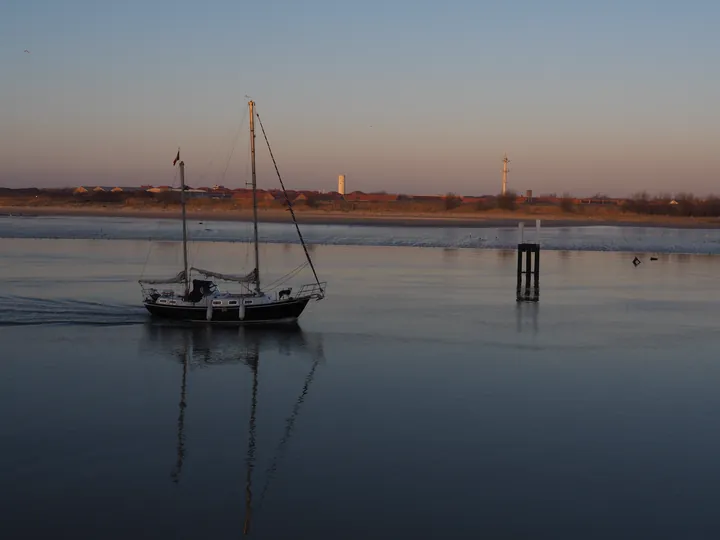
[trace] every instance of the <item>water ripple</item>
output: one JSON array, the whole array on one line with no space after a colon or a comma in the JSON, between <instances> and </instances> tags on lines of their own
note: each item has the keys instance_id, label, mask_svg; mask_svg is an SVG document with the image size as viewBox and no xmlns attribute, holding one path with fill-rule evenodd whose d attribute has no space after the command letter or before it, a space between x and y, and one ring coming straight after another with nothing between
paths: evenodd
<instances>
[{"instance_id":1,"label":"water ripple","mask_svg":"<svg viewBox=\"0 0 720 540\"><path fill-rule=\"evenodd\" d=\"M485 249L515 249L520 239L517 227L450 227L302 224L303 235L309 244L320 245L377 246ZM720 229L684 229L653 227L589 226L566 227L543 227L539 236L544 250L552 250L706 254L720 254ZM141 218L61 217L38 216L0 220L0 238L180 241L182 232L176 219L157 220ZM252 224L240 222L189 221L189 240L199 242L252 242ZM298 238L295 229L291 224L261 223L261 241L267 243L297 244ZM536 241L535 230L527 228L524 241Z\"/></svg>"},{"instance_id":2,"label":"water ripple","mask_svg":"<svg viewBox=\"0 0 720 540\"><path fill-rule=\"evenodd\" d=\"M0 296L0 326L18 326L54 324L59 325L83 325L110 326L140 324L146 320L146 311L141 307L124 304L103 303L68 299L47 299L12 295L10 296Z\"/></svg>"}]
</instances>

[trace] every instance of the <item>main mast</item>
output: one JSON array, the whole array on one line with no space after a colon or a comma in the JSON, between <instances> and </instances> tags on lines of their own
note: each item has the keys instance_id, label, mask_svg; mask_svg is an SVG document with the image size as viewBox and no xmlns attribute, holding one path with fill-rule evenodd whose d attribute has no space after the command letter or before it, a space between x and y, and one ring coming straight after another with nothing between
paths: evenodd
<instances>
[{"instance_id":1,"label":"main mast","mask_svg":"<svg viewBox=\"0 0 720 540\"><path fill-rule=\"evenodd\" d=\"M187 236L186 217L185 194L184 162L180 161L179 165L180 169L180 177L181 191L180 198L182 210L182 216L183 250L184 272L185 296L189 294L188 258L187 255ZM179 156L179 149L178 154Z\"/></svg>"},{"instance_id":2,"label":"main mast","mask_svg":"<svg viewBox=\"0 0 720 540\"><path fill-rule=\"evenodd\" d=\"M255 275L256 293L260 293L259 249L258 228L257 199L257 192L255 156L255 143L254 120L254 101L248 101L249 111L250 142L251 150L252 191L253 210L254 232L255 271Z\"/></svg>"}]
</instances>

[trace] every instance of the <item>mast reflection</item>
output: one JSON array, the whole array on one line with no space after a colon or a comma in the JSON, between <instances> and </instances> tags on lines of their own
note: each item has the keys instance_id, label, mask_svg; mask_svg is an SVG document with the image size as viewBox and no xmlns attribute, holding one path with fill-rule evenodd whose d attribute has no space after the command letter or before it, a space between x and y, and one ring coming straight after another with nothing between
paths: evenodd
<instances>
[{"instance_id":1,"label":"mast reflection","mask_svg":"<svg viewBox=\"0 0 720 540\"><path fill-rule=\"evenodd\" d=\"M296 354L303 351L309 353L313 361L302 388L285 423L284 433L276 447L270 465L265 472L265 478L257 510L261 507L273 478L284 455L294 430L294 426L320 363L324 358L321 335L307 335L297 326L286 328L253 328L182 327L147 323L145 345L155 349L174 350L173 358L182 364L182 371L177 429L177 459L171 474L172 482L179 484L186 454L184 429L185 413L188 404L187 393L188 373L194 369L202 369L221 364L244 364L252 371L252 381L250 395L250 409L247 427L248 435L245 462L245 509L243 523L243 537L251 534L253 521L253 481L256 465L257 442L256 438L259 383L260 351L274 348L283 355Z\"/></svg>"},{"instance_id":2,"label":"mast reflection","mask_svg":"<svg viewBox=\"0 0 720 540\"><path fill-rule=\"evenodd\" d=\"M183 368L181 386L181 390L179 406L178 425L177 448L177 459L175 467L171 474L174 483L179 483L181 473L185 454L184 447L184 414L186 406L186 391L187 375L189 360L189 351L187 345L183 352Z\"/></svg>"},{"instance_id":3,"label":"mast reflection","mask_svg":"<svg viewBox=\"0 0 720 540\"><path fill-rule=\"evenodd\" d=\"M243 526L243 536L249 536L252 516L252 473L254 468L256 441L255 437L256 429L256 416L257 402L258 380L258 372L259 350L256 351L254 358L250 365L253 375L251 405L248 432L248 445L246 461L246 497L245 518Z\"/></svg>"}]
</instances>

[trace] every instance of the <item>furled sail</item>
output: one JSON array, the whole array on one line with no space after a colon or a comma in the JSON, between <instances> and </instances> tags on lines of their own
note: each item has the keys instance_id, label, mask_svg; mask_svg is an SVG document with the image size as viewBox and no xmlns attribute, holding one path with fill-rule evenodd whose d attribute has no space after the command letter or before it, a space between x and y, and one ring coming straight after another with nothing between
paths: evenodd
<instances>
[{"instance_id":1,"label":"furled sail","mask_svg":"<svg viewBox=\"0 0 720 540\"><path fill-rule=\"evenodd\" d=\"M257 269L252 270L248 275L241 276L229 274L224 274L193 267L191 270L195 271L207 277L211 277L228 281L232 281L242 283L252 283L257 281Z\"/></svg>"},{"instance_id":2,"label":"furled sail","mask_svg":"<svg viewBox=\"0 0 720 540\"><path fill-rule=\"evenodd\" d=\"M186 281L185 272L181 270L177 275L172 278L166 279L149 279L139 280L140 283L149 284L166 284L183 283Z\"/></svg>"}]
</instances>

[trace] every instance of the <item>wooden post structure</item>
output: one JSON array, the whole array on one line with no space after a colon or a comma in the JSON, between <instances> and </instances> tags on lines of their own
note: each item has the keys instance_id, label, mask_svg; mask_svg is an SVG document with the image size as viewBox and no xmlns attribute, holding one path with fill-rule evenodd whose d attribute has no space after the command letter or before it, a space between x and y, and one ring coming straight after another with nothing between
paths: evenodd
<instances>
[{"instance_id":1,"label":"wooden post structure","mask_svg":"<svg viewBox=\"0 0 720 540\"><path fill-rule=\"evenodd\" d=\"M540 245L537 243L519 243L518 248L517 279L516 294L516 301L521 302L525 301L534 302L539 302L539 277L540 255Z\"/></svg>"}]
</instances>

